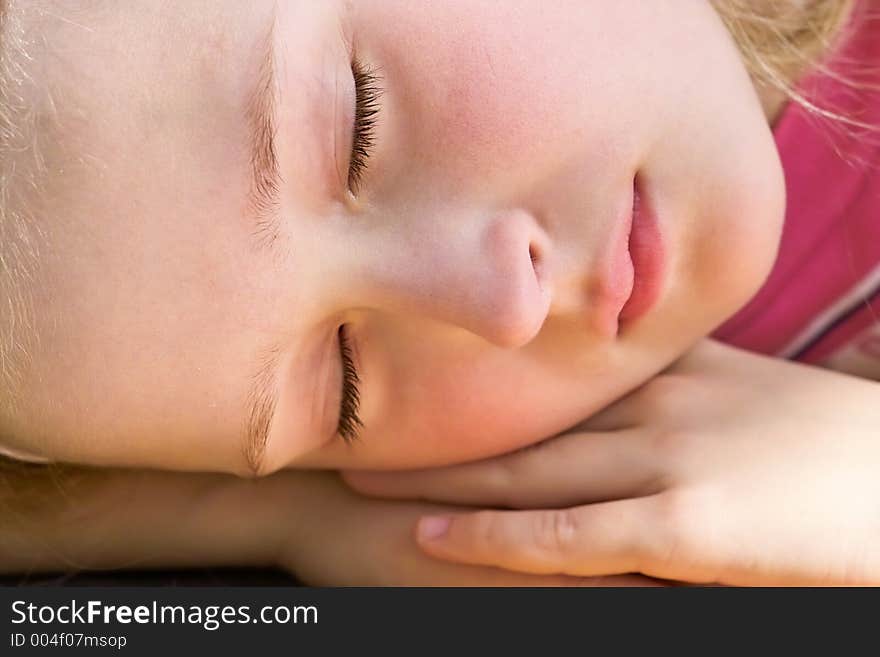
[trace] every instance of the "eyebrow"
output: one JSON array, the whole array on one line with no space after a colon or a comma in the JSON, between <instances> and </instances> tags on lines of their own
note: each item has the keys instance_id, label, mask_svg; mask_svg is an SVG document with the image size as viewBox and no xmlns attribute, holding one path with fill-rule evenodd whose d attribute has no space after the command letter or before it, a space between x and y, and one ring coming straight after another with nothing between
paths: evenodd
<instances>
[{"instance_id":1,"label":"eyebrow","mask_svg":"<svg viewBox=\"0 0 880 657\"><path fill-rule=\"evenodd\" d=\"M258 40L259 67L254 88L248 94L245 106L245 114L249 135L249 157L250 179L247 207L255 224L254 236L259 246L271 249L278 237L280 194L282 179L275 148L277 92L275 69L274 42L276 15L274 8L267 29ZM252 474L259 475L262 471L269 435L277 404L277 377L282 351L277 344L263 350L252 376L246 404L247 416L243 449L246 463Z\"/></svg>"},{"instance_id":2,"label":"eyebrow","mask_svg":"<svg viewBox=\"0 0 880 657\"><path fill-rule=\"evenodd\" d=\"M245 113L249 136L249 154L250 182L247 207L255 222L254 236L260 246L271 247L278 238L278 224L281 186L283 182L277 158L275 142L276 130L276 109L278 98L275 70L274 41L276 14L273 8L268 27L258 41L257 49L260 61L255 85L247 97Z\"/></svg>"},{"instance_id":3,"label":"eyebrow","mask_svg":"<svg viewBox=\"0 0 880 657\"><path fill-rule=\"evenodd\" d=\"M251 379L251 385L247 399L248 417L245 434L244 451L245 461L251 474L258 477L262 472L269 435L277 405L278 394L277 385L277 374L283 350L277 345L273 345L263 351L259 365Z\"/></svg>"}]
</instances>

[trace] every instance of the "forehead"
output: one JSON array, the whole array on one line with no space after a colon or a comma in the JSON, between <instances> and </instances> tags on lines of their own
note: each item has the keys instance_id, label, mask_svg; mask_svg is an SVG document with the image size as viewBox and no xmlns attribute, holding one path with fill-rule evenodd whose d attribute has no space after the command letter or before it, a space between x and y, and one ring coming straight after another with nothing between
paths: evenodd
<instances>
[{"instance_id":1,"label":"forehead","mask_svg":"<svg viewBox=\"0 0 880 657\"><path fill-rule=\"evenodd\" d=\"M248 3L248 10L243 12L244 3L200 1L181 3L109 3L98 10L82 11L59 5L57 13L36 14L29 27L45 43L38 67L48 95L43 111L52 114L63 142L69 150L121 152L121 145L149 147L152 140L161 139L148 151L175 144L192 147L199 138L211 136L213 141L224 143L229 132L227 123L240 117L244 88L252 81L257 64L252 42L268 17L269 3Z\"/></svg>"},{"instance_id":2,"label":"forehead","mask_svg":"<svg viewBox=\"0 0 880 657\"><path fill-rule=\"evenodd\" d=\"M210 343L214 334L230 328L229 310L218 299L237 301L269 295L245 294L260 278L259 264L246 248L253 229L247 213L249 133L244 108L258 71L260 50L254 47L271 16L271 2L186 2L92 3L58 3L41 12L27 10L21 24L34 49L30 75L36 85L42 158L47 172L41 216L50 244L41 260L42 277L37 330L42 339L41 352L51 356L41 365L58 384L45 396L82 401L81 406L94 407L124 384L137 387L135 372L159 377L152 364L161 360L184 367L194 360L192 345ZM236 365L201 374L211 381L212 399L221 399L224 384L235 393L248 366L252 351L228 346ZM131 383L116 381L107 363L122 363ZM241 302L235 320L246 327L252 322L249 305ZM94 401L73 383L86 378L95 380ZM235 424L237 407L221 417L227 427ZM181 405L202 403L178 390Z\"/></svg>"},{"instance_id":3,"label":"forehead","mask_svg":"<svg viewBox=\"0 0 880 657\"><path fill-rule=\"evenodd\" d=\"M249 137L245 117L248 94L258 74L260 49L254 47L271 16L272 2L247 3L197 0L183 3L59 3L48 11L30 11L23 24L27 33L41 44L32 63L34 78L41 88L36 102L47 175L44 190L53 224L59 234L77 232L88 223L91 238L113 241L132 232L164 231L173 235L192 230L198 238L212 214L214 227L225 222L244 229Z\"/></svg>"}]
</instances>

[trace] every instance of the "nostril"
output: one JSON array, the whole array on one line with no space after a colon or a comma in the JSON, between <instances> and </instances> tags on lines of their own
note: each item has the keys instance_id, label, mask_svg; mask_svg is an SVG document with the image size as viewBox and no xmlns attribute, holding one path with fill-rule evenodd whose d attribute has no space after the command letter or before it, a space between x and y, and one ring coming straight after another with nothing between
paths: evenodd
<instances>
[{"instance_id":1,"label":"nostril","mask_svg":"<svg viewBox=\"0 0 880 657\"><path fill-rule=\"evenodd\" d=\"M545 273L545 266L543 252L539 244L532 242L529 245L529 254L534 274L539 285L543 292L545 288L545 283L544 279Z\"/></svg>"},{"instance_id":2,"label":"nostril","mask_svg":"<svg viewBox=\"0 0 880 657\"><path fill-rule=\"evenodd\" d=\"M461 310L472 314L466 318L472 330L496 345L508 348L517 348L529 343L540 330L550 307L549 271L545 271L551 263L552 246L532 215L521 210L500 213L486 226L483 241L479 246L484 266L475 267L473 274L481 284L470 288L465 298L472 303Z\"/></svg>"}]
</instances>

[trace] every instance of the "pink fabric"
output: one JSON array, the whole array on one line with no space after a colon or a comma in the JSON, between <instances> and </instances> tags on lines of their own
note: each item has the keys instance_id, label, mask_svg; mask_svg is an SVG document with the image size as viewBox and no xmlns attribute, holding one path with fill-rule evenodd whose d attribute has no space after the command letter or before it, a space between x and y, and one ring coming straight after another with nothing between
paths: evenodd
<instances>
[{"instance_id":1,"label":"pink fabric","mask_svg":"<svg viewBox=\"0 0 880 657\"><path fill-rule=\"evenodd\" d=\"M880 93L859 91L826 76L812 75L798 87L820 106L876 127L875 132L815 117L794 102L789 104L775 126L774 136L786 174L787 208L779 254L768 280L749 303L712 334L717 339L754 351L822 364L855 339L877 340L871 326L880 326L880 120ZM833 70L867 84L880 84L880 76L867 70L871 67L880 69L880 16L869 15L868 2L861 2L855 11L844 43L829 63ZM880 378L880 358L876 358L876 373ZM864 349L867 359L876 350Z\"/></svg>"}]
</instances>

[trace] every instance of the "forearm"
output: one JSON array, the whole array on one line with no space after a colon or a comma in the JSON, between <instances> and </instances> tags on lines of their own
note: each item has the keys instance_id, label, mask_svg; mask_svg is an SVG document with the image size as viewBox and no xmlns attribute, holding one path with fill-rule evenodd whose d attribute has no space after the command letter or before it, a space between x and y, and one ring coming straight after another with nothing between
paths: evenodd
<instances>
[{"instance_id":1,"label":"forearm","mask_svg":"<svg viewBox=\"0 0 880 657\"><path fill-rule=\"evenodd\" d=\"M257 480L246 480L227 475L87 469L66 471L59 477L47 473L5 473L0 516L0 572L64 571L81 569L177 567L231 565L275 565L284 532L296 526L300 505L310 503L309 490L314 477L288 472Z\"/></svg>"}]
</instances>

